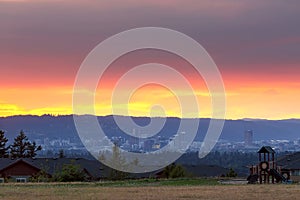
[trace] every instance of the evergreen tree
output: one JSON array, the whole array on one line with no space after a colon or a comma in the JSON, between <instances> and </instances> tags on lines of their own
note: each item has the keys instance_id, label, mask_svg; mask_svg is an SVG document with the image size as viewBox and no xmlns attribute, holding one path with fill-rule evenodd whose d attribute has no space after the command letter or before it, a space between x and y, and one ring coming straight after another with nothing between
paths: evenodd
<instances>
[{"instance_id":1,"label":"evergreen tree","mask_svg":"<svg viewBox=\"0 0 300 200\"><path fill-rule=\"evenodd\" d=\"M4 158L8 157L8 151L9 147L6 146L8 140L5 136L4 133L5 135L4 131L0 130L0 158Z\"/></svg>"},{"instance_id":2,"label":"evergreen tree","mask_svg":"<svg viewBox=\"0 0 300 200\"><path fill-rule=\"evenodd\" d=\"M42 150L42 147L39 145L38 147L35 142L29 143L31 142L27 142L27 150L25 156L25 157L29 158L33 158L38 154L35 152Z\"/></svg>"},{"instance_id":3,"label":"evergreen tree","mask_svg":"<svg viewBox=\"0 0 300 200\"><path fill-rule=\"evenodd\" d=\"M60 149L58 154L59 158L65 158L64 150L62 149Z\"/></svg>"},{"instance_id":4,"label":"evergreen tree","mask_svg":"<svg viewBox=\"0 0 300 200\"><path fill-rule=\"evenodd\" d=\"M23 131L21 131L18 136L14 139L14 143L10 146L10 154L12 158L32 158L36 156L36 152L42 149L42 147L41 146L37 146L35 142L31 143L28 139L28 138Z\"/></svg>"},{"instance_id":5,"label":"evergreen tree","mask_svg":"<svg viewBox=\"0 0 300 200\"><path fill-rule=\"evenodd\" d=\"M27 142L28 144L28 139L24 133L25 132L21 131L18 136L14 139L14 143L10 146L10 153L12 158L23 158L25 157Z\"/></svg>"}]
</instances>

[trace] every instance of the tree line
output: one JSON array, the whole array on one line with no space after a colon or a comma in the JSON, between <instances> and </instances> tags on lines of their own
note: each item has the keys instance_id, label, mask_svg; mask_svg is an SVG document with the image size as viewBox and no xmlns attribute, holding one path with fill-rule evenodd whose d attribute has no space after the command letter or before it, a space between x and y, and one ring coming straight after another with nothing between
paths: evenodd
<instances>
[{"instance_id":1,"label":"tree line","mask_svg":"<svg viewBox=\"0 0 300 200\"><path fill-rule=\"evenodd\" d=\"M21 130L19 134L14 138L14 142L10 145L7 145L8 140L5 136L5 132L1 130L0 131L0 158L13 158L11 159L20 158L34 158L37 154L38 151L42 150L42 147L34 142L29 141L28 137L25 134L23 130Z\"/></svg>"}]
</instances>

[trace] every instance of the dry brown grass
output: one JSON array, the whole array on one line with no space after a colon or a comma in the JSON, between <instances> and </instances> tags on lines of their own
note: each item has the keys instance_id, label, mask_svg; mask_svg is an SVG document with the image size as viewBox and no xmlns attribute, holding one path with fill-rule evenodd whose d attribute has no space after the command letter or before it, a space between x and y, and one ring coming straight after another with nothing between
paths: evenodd
<instances>
[{"instance_id":1,"label":"dry brown grass","mask_svg":"<svg viewBox=\"0 0 300 200\"><path fill-rule=\"evenodd\" d=\"M116 199L120 200L129 199L161 199L165 200L182 199L213 199L211 200L220 199L247 199L251 200L256 199L297 199L300 195L300 185L229 185L207 186L152 186L130 187L107 187L91 185L53 185L49 184L47 185L28 185L26 186L22 185L0 186L0 199L14 200L19 199L25 200L28 199L75 199L73 200L82 199Z\"/></svg>"}]
</instances>

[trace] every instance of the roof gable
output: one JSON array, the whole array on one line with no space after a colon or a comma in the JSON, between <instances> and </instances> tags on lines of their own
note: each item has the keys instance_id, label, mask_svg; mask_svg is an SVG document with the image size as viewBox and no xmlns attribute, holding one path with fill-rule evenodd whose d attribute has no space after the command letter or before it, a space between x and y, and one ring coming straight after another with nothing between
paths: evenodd
<instances>
[{"instance_id":1,"label":"roof gable","mask_svg":"<svg viewBox=\"0 0 300 200\"><path fill-rule=\"evenodd\" d=\"M82 158L38 158L34 159L27 159L26 161L39 168L43 170L47 173L53 175L58 172L60 172L65 165L75 165L77 166L86 173L94 178L100 178L103 174L103 164L96 160L89 160Z\"/></svg>"},{"instance_id":2,"label":"roof gable","mask_svg":"<svg viewBox=\"0 0 300 200\"><path fill-rule=\"evenodd\" d=\"M257 152L260 153L277 153L271 148L273 147L268 146L264 146Z\"/></svg>"},{"instance_id":3,"label":"roof gable","mask_svg":"<svg viewBox=\"0 0 300 200\"><path fill-rule=\"evenodd\" d=\"M22 159L17 159L19 160L11 160L14 162L6 162L8 163L5 167L0 170L0 173L2 173L6 171L8 171L14 168L18 167L18 165L23 165L22 168L24 171L25 169L24 165L28 168L26 169L31 169L33 171L39 172L40 170L41 169L37 167L30 164ZM21 171L20 169L19 171Z\"/></svg>"}]
</instances>

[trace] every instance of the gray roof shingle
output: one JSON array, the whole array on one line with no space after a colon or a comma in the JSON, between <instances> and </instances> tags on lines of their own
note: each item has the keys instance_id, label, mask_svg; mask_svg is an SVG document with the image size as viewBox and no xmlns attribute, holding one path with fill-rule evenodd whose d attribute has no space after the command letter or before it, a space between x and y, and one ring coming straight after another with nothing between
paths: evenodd
<instances>
[{"instance_id":1,"label":"gray roof shingle","mask_svg":"<svg viewBox=\"0 0 300 200\"><path fill-rule=\"evenodd\" d=\"M292 154L279 158L277 162L277 163L285 169L296 169L300 170L300 152L297 152Z\"/></svg>"}]
</instances>

